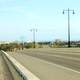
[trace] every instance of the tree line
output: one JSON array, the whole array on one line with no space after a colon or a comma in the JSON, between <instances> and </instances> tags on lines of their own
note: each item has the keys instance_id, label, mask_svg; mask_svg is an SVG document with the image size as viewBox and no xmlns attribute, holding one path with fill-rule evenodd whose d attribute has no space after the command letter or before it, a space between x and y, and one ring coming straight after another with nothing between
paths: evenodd
<instances>
[{"instance_id":1,"label":"tree line","mask_svg":"<svg viewBox=\"0 0 80 80\"><path fill-rule=\"evenodd\" d=\"M11 42L13 43L0 44L0 50L9 51L13 51L26 49L33 48L34 45L33 42L27 43L28 42L20 43L15 42L17 43ZM68 45L67 46L68 42L67 41L63 41L59 39L54 40L56 41L48 41L36 42L35 45L36 47L34 48L44 48L44 46L50 47L53 48L66 48ZM71 41L71 47L80 47L80 41Z\"/></svg>"}]
</instances>

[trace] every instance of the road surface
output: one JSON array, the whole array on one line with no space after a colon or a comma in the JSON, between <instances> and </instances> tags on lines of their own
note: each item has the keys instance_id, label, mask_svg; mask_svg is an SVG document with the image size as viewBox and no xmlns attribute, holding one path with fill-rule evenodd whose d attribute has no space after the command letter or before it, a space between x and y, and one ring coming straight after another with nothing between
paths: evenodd
<instances>
[{"instance_id":1,"label":"road surface","mask_svg":"<svg viewBox=\"0 0 80 80\"><path fill-rule=\"evenodd\" d=\"M37 76L42 80L80 80L80 49L74 49L76 48L72 49L73 48L69 49L68 48L64 49L66 48L62 49L63 48L59 49L49 49L45 48L47 49L32 49L20 51L14 52L10 54L24 66L27 68L33 73Z\"/></svg>"}]
</instances>

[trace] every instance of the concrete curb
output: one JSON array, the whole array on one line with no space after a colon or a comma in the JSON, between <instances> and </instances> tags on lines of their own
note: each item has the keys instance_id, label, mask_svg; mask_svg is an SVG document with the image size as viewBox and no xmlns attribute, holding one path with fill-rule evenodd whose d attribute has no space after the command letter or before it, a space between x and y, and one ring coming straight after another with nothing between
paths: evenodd
<instances>
[{"instance_id":1,"label":"concrete curb","mask_svg":"<svg viewBox=\"0 0 80 80\"><path fill-rule=\"evenodd\" d=\"M23 66L21 64L8 54L2 50L2 51L4 54L8 59L15 67L16 70L20 75L23 79L24 80L41 80L37 77L27 69Z\"/></svg>"}]
</instances>

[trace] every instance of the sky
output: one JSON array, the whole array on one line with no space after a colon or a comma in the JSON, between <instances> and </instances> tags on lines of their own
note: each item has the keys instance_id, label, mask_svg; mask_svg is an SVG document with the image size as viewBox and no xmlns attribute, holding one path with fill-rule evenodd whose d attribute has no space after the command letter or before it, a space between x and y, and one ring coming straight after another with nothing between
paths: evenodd
<instances>
[{"instance_id":1,"label":"sky","mask_svg":"<svg viewBox=\"0 0 80 80\"><path fill-rule=\"evenodd\" d=\"M69 8L71 10L74 10L75 14L73 16L72 11L70 11L70 28L71 36L71 40L80 40L80 0L0 0L0 41L13 40L19 40L32 41L33 39L33 31L30 30L35 29L37 29L36 33L35 31L36 41L52 41L56 39L67 40L68 28L67 24L68 22L67 15L67 11L65 11L65 13L64 15L62 14L63 10L66 10Z\"/></svg>"}]
</instances>

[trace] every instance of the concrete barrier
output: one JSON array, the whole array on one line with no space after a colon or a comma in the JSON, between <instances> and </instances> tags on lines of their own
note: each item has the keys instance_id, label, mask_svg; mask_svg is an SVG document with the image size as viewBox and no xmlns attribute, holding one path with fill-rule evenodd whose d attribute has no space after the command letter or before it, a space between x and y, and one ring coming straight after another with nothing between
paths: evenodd
<instances>
[{"instance_id":1,"label":"concrete barrier","mask_svg":"<svg viewBox=\"0 0 80 80\"><path fill-rule=\"evenodd\" d=\"M41 80L37 77L27 69L23 66L21 64L8 54L2 50L2 53L5 54L3 55L7 57L7 58L12 64L16 70L22 78L22 80Z\"/></svg>"}]
</instances>

